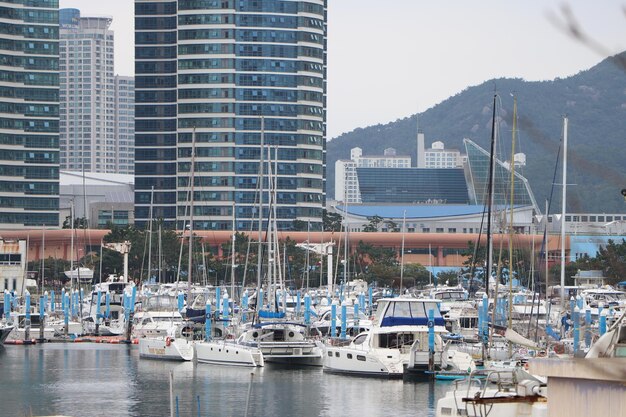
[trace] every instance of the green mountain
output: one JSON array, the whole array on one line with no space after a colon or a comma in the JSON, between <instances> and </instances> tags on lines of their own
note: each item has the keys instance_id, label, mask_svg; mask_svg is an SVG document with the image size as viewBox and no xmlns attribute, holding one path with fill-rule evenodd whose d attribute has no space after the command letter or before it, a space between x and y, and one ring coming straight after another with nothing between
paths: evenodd
<instances>
[{"instance_id":1,"label":"green mountain","mask_svg":"<svg viewBox=\"0 0 626 417\"><path fill-rule=\"evenodd\" d=\"M528 164L519 171L529 180L538 203L543 212L544 201L549 198L553 183L561 184L561 165L556 166L563 133L563 116L567 115L569 120L568 139L568 181L567 208L569 212L626 213L626 203L620 192L626 185L626 51L571 77L539 82L528 82L521 79L496 79L471 87L449 98L419 115L419 127L424 132L426 149L436 140L442 140L447 148L455 148L465 153L462 140L468 137L488 151L491 136L492 103L495 90L499 96L500 133L497 157L508 161L511 150L513 94L518 98L518 133L516 152L525 152ZM381 154L386 147L395 147L399 155L411 155L415 165L416 145L416 114L387 124L355 129L327 142L327 196L334 199L334 165L336 160L349 158L350 149L357 146L362 148L364 154ZM555 186L551 212L560 212L560 186ZM555 168L558 174L553 182Z\"/></svg>"}]
</instances>

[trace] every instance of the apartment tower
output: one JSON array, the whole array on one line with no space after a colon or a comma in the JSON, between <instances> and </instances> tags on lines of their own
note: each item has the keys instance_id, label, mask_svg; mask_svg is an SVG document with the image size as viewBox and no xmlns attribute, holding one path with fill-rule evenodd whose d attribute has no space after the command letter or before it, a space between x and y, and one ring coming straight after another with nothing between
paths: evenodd
<instances>
[{"instance_id":1,"label":"apartment tower","mask_svg":"<svg viewBox=\"0 0 626 417\"><path fill-rule=\"evenodd\" d=\"M230 230L235 220L235 229L243 231L257 228L259 188L263 190L263 218L267 220L269 204L276 213L279 229L290 230L295 220L309 222L313 229L320 228L324 201L326 94L326 0L295 1L287 0L210 0L149 1L136 0L136 95L135 214L137 224L144 224L150 219L161 219L167 224L181 228L189 222L191 159L194 148L193 230ZM259 179L260 161L264 161L263 178Z\"/></svg>"},{"instance_id":2,"label":"apartment tower","mask_svg":"<svg viewBox=\"0 0 626 417\"><path fill-rule=\"evenodd\" d=\"M58 227L59 223L59 29L58 0L29 0L6 2L2 4L0 31L0 154L0 229Z\"/></svg>"}]
</instances>

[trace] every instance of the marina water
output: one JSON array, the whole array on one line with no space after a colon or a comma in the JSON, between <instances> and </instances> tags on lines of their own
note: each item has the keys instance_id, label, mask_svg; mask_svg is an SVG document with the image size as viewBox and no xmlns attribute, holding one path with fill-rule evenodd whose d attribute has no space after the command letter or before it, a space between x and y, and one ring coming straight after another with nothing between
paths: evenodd
<instances>
[{"instance_id":1,"label":"marina water","mask_svg":"<svg viewBox=\"0 0 626 417\"><path fill-rule=\"evenodd\" d=\"M200 416L244 416L248 407L247 416L295 417L320 416L364 417L375 416L434 416L435 403L449 388L449 383L407 382L326 374L318 367L296 369L269 364L263 368L251 369L139 359L137 347L125 345L47 343L33 346L0 346L0 413L1 417L62 415L75 417L112 416L169 416L169 371L174 373L174 394L178 399L178 415L187 417Z\"/></svg>"}]
</instances>

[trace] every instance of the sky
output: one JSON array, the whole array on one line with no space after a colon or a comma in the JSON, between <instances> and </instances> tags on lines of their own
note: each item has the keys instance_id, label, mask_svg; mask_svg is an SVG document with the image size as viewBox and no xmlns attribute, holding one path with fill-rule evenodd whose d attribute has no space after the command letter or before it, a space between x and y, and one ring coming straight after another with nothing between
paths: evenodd
<instances>
[{"instance_id":1,"label":"sky","mask_svg":"<svg viewBox=\"0 0 626 417\"><path fill-rule=\"evenodd\" d=\"M397 120L428 109L467 88L493 78L511 77L534 81L566 77L590 68L607 56L626 50L626 0L534 0L514 1L492 0L438 0L328 0L328 77L327 122L328 140L354 129ZM115 32L115 71L121 75L134 75L133 0L60 0L60 8L72 7L80 9L82 15L113 16L112 28ZM562 6L567 6L583 31L597 41L601 48L593 48L574 39L558 22L566 22Z\"/></svg>"}]
</instances>

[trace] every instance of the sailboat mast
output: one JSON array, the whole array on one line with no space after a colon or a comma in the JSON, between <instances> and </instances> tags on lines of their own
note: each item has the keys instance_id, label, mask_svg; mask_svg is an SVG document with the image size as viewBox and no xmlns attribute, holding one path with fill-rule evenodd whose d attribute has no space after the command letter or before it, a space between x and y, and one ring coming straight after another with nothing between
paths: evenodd
<instances>
[{"instance_id":1,"label":"sailboat mast","mask_svg":"<svg viewBox=\"0 0 626 417\"><path fill-rule=\"evenodd\" d=\"M489 296L489 283L491 275L492 266L493 250L491 231L493 201L495 161L495 153L496 131L495 125L496 123L496 108L497 94L494 94L493 100L492 121L491 143L490 150L490 165L488 187L488 202L487 225L487 258L486 269L484 277L485 292L488 298ZM497 293L496 295L493 297L497 297Z\"/></svg>"},{"instance_id":2,"label":"sailboat mast","mask_svg":"<svg viewBox=\"0 0 626 417\"><path fill-rule=\"evenodd\" d=\"M561 225L561 257L560 280L560 295L562 308L564 309L566 305L565 294L565 225L566 203L567 171L567 150L568 128L568 119L566 115L563 119L563 162L562 185L562 202Z\"/></svg>"},{"instance_id":3,"label":"sailboat mast","mask_svg":"<svg viewBox=\"0 0 626 417\"><path fill-rule=\"evenodd\" d=\"M152 244L153 224L153 206L154 186L152 186L151 189L150 205L149 216L148 239L148 256L147 281L149 282L152 276L151 271L152 267L151 262ZM124 278L127 279L127 277Z\"/></svg>"},{"instance_id":4,"label":"sailboat mast","mask_svg":"<svg viewBox=\"0 0 626 417\"><path fill-rule=\"evenodd\" d=\"M189 182L190 186L190 198L189 196L190 203L189 236L188 243L189 241L188 256L188 275L187 298L188 302L191 303L192 273L193 269L192 265L193 237L193 218L194 214L193 210L194 196L194 185L195 163L195 128L194 126L192 133L191 162L190 171L190 178Z\"/></svg>"},{"instance_id":5,"label":"sailboat mast","mask_svg":"<svg viewBox=\"0 0 626 417\"><path fill-rule=\"evenodd\" d=\"M513 237L514 207L515 173L515 165L514 160L516 140L516 135L517 103L517 99L514 95L513 114L512 145L510 167L510 208L509 231L509 278L509 291L508 302L509 306L508 317L508 327L512 329L512 294L513 288L512 284L513 274Z\"/></svg>"},{"instance_id":6,"label":"sailboat mast","mask_svg":"<svg viewBox=\"0 0 626 417\"><path fill-rule=\"evenodd\" d=\"M401 253L400 277L400 289L399 294L402 295L403 282L404 264L405 239L405 231L406 215L406 211L405 209L403 213L402 232Z\"/></svg>"},{"instance_id":7,"label":"sailboat mast","mask_svg":"<svg viewBox=\"0 0 626 417\"><path fill-rule=\"evenodd\" d=\"M235 226L236 222L235 217L235 205L233 202L232 209L233 213L232 214L233 219L232 230L232 236L231 259L231 287L230 298L234 299L235 285L235 269L236 265L235 261L236 237L236 230Z\"/></svg>"},{"instance_id":8,"label":"sailboat mast","mask_svg":"<svg viewBox=\"0 0 626 417\"><path fill-rule=\"evenodd\" d=\"M258 303L261 287L262 263L262 242L263 238L262 234L263 214L263 197L264 153L264 119L262 116L261 119L260 153L259 168L259 195L258 218L258 239L257 262L257 290L256 288L257 311L261 309L261 307Z\"/></svg>"}]
</instances>

